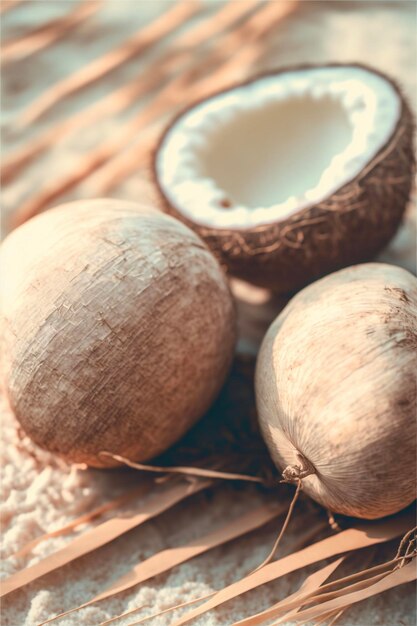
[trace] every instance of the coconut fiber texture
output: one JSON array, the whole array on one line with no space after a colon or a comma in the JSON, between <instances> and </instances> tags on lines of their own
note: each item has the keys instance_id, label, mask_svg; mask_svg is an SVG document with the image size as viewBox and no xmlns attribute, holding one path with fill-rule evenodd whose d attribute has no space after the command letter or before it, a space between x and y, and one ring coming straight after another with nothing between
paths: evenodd
<instances>
[{"instance_id":1,"label":"coconut fiber texture","mask_svg":"<svg viewBox=\"0 0 417 626\"><path fill-rule=\"evenodd\" d=\"M291 293L326 274L346 266L370 260L386 246L398 228L409 198L415 163L413 145L414 124L412 114L398 86L394 84L401 101L401 112L393 135L355 178L317 204L308 206L285 219L251 228L233 229L210 228L187 219L178 206L168 201L160 188L164 209L198 232L231 275L241 278L257 285L272 288L279 293ZM276 72L261 74L255 79L270 75L278 75L286 70L280 70ZM315 66L295 65L290 69L302 69Z\"/></svg>"},{"instance_id":2,"label":"coconut fiber texture","mask_svg":"<svg viewBox=\"0 0 417 626\"><path fill-rule=\"evenodd\" d=\"M301 455L309 473L303 480L303 487L306 493L335 512L372 519L383 517L397 512L414 501L416 492L416 426L417 398L416 394L417 346L417 279L401 268L379 263L369 263L346 268L316 281L295 296L269 329L263 341L257 362L256 387L258 412L263 433L274 460L291 476L291 468ZM409 469L399 481L404 466ZM377 439L382 445L371 445Z\"/></svg>"},{"instance_id":3,"label":"coconut fiber texture","mask_svg":"<svg viewBox=\"0 0 417 626\"><path fill-rule=\"evenodd\" d=\"M226 484L219 489L207 491L192 497L119 539L12 594L3 601L2 626L32 626L61 611L89 600L137 563L167 547L184 543L202 535L232 518L259 505L266 496L251 486ZM31 554L17 558L13 556L23 545L46 532L62 526L145 480L132 471L118 470L107 472L73 468L38 450L33 456L33 448L26 439L20 440L11 412L2 403L2 531L3 549L2 578L7 577L65 545L87 527L82 527L66 536L52 538L38 545ZM305 62L322 63L336 61L366 63L397 78L414 107L416 90L415 7L413 2L372 2L305 2L265 41L265 52L254 72ZM121 612L146 605L138 614L115 623L125 626L144 615L210 592L236 580L257 566L268 553L282 523L282 517L250 535L207 553L114 598L57 622L58 626L92 626ZM136 2L107 2L99 17L80 26L47 51L3 70L4 93L2 123L11 122L20 108L26 105L50 85L124 40L135 30L169 6L170 2ZM4 213L12 214L48 178L60 176L78 162L81 153L105 134L117 134L124 121L120 118L107 121L104 129L93 124L75 141L59 145L46 157L36 163L3 191ZM340 626L414 626L416 621L414 592L411 585L404 585L352 607L339 619ZM193 626L224 626L267 607L293 592L311 569L259 588L194 621ZM64 3L56 1L23 3L20 8L5 14L2 27L4 36L14 36L62 12ZM304 533L325 518L305 500L300 500L280 549L282 555L294 549ZM413 271L415 262L413 226L414 216L409 210L405 224L383 255L384 261L402 264ZM278 308L266 311L252 302L262 300L260 294L245 290L252 304L240 307L245 314L239 322L253 348ZM68 112L106 93L110 85L141 72L148 61L144 58L91 90L79 93L79 98L65 105ZM136 202L143 188L141 176L132 176L118 191L119 196ZM168 613L149 623L166 626L172 623L172 616ZM391 545L385 554L377 549L378 559L389 558L397 548ZM4 151L13 146L13 137L5 134ZM27 136L38 131L39 127L29 129ZM358 567L366 567L366 554ZM100 518L100 522L109 517L114 511Z\"/></svg>"},{"instance_id":4,"label":"coconut fiber texture","mask_svg":"<svg viewBox=\"0 0 417 626\"><path fill-rule=\"evenodd\" d=\"M100 451L107 450L143 461L155 457L179 439L210 407L222 386L233 357L235 338L235 308L228 285L219 265L196 234L178 221L152 208L122 201L100 199L62 206L38 216L14 231L2 246L1 261L7 276L4 281L2 311L5 319L3 336L4 378L8 399L20 424L37 444L74 462L84 462L96 468L107 464Z\"/></svg>"}]
</instances>

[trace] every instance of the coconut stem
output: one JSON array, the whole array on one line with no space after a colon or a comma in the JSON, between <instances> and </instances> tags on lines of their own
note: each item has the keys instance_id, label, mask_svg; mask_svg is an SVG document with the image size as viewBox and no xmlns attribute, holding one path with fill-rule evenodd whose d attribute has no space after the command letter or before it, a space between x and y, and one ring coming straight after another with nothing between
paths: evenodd
<instances>
[{"instance_id":1,"label":"coconut stem","mask_svg":"<svg viewBox=\"0 0 417 626\"><path fill-rule=\"evenodd\" d=\"M276 553L282 538L290 521L294 507L298 498L300 492L302 488L301 480L298 481L297 487L289 507L284 523L271 551L264 561L250 573L253 573L259 570L269 563L274 557Z\"/></svg>"},{"instance_id":2,"label":"coconut stem","mask_svg":"<svg viewBox=\"0 0 417 626\"><path fill-rule=\"evenodd\" d=\"M297 452L296 455L299 464L288 465L282 472L283 480L282 482L290 483L294 483L303 479L308 476L317 473L314 467L301 453Z\"/></svg>"}]
</instances>

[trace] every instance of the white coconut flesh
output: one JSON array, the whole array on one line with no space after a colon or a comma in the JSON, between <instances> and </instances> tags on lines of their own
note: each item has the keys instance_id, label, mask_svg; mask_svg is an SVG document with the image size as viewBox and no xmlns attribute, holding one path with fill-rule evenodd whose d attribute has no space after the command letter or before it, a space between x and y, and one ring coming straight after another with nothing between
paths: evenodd
<instances>
[{"instance_id":1,"label":"white coconut flesh","mask_svg":"<svg viewBox=\"0 0 417 626\"><path fill-rule=\"evenodd\" d=\"M282 220L303 208L321 201L358 175L392 136L401 114L401 101L395 88L387 79L367 69L354 66L336 66L293 70L274 75L264 76L203 101L181 115L165 134L158 151L155 164L156 174L160 187L168 202L193 222L209 227L243 229Z\"/></svg>"}]
</instances>

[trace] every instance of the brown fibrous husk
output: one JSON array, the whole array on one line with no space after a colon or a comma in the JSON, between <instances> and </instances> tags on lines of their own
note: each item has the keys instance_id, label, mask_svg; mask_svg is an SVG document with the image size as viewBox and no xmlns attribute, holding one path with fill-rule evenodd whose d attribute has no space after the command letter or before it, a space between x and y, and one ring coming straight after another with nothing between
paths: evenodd
<instances>
[{"instance_id":1,"label":"brown fibrous husk","mask_svg":"<svg viewBox=\"0 0 417 626\"><path fill-rule=\"evenodd\" d=\"M151 208L131 203L105 199L65 205L39 216L13 232L2 246L2 262L5 273L2 307L2 371L3 385L12 410L26 433L38 445L71 461L99 467L118 464L112 459L99 454L104 450L142 462L159 455L181 437L209 408L221 389L233 357L235 338L235 308L227 282L216 260L201 240L181 223Z\"/></svg>"},{"instance_id":2,"label":"brown fibrous husk","mask_svg":"<svg viewBox=\"0 0 417 626\"><path fill-rule=\"evenodd\" d=\"M384 264L370 263L346 268L327 276L307 287L294 297L269 328L261 347L256 366L256 398L261 430L273 458L287 481L297 483L301 479L305 493L330 510L349 516L371 519L392 515L410 504L416 496L416 451L417 279L404 269Z\"/></svg>"},{"instance_id":3,"label":"brown fibrous husk","mask_svg":"<svg viewBox=\"0 0 417 626\"><path fill-rule=\"evenodd\" d=\"M256 227L229 229L208 227L190 219L183 214L180 207L168 201L159 183L156 171L156 162L159 146L163 143L165 135L189 107L173 120L162 136L153 158L153 176L160 195L162 208L188 225L202 237L230 274L257 285L270 288L279 293L291 293L322 276L346 266L371 260L385 247L398 229L410 195L415 162L413 147L414 122L410 108L399 86L390 78L376 70L371 70L388 80L400 97L401 111L396 128L390 139L369 162L360 174L320 202L302 209L285 219ZM268 75L276 75L292 70L320 67L306 64L257 75L244 82L212 94L212 97ZM371 69L361 64L348 64L353 66ZM344 65L333 63L328 66Z\"/></svg>"}]
</instances>

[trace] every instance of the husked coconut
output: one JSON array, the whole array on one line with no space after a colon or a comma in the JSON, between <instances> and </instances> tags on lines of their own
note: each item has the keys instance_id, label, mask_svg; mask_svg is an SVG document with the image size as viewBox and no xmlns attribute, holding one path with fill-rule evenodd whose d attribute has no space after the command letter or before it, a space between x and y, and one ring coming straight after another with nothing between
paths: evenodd
<instances>
[{"instance_id":1,"label":"husked coconut","mask_svg":"<svg viewBox=\"0 0 417 626\"><path fill-rule=\"evenodd\" d=\"M220 390L233 356L235 339L235 311L228 285L217 261L196 234L175 219L148 207L120 201L104 199L67 204L36 217L13 232L1 248L2 382L12 409L24 430L38 445L69 460L98 467L115 463L99 453L105 451L143 461L157 455L174 443L209 407Z\"/></svg>"},{"instance_id":2,"label":"husked coconut","mask_svg":"<svg viewBox=\"0 0 417 626\"><path fill-rule=\"evenodd\" d=\"M154 176L166 211L178 217L202 236L232 275L282 293L290 293L319 277L344 266L372 259L386 245L397 230L409 196L414 164L412 115L400 89L393 81L375 70L363 66L334 64L325 66L306 66L284 69L262 75L213 95L181 113L163 134L154 158Z\"/></svg>"},{"instance_id":3,"label":"husked coconut","mask_svg":"<svg viewBox=\"0 0 417 626\"><path fill-rule=\"evenodd\" d=\"M272 324L263 341L256 366L256 399L261 429L273 459L287 481L300 481L306 493L332 511L352 516L372 519L392 514L409 505L416 497L416 417L417 349L417 278L401 268L382 264L363 264L336 272L314 283L297 294Z\"/></svg>"}]
</instances>

